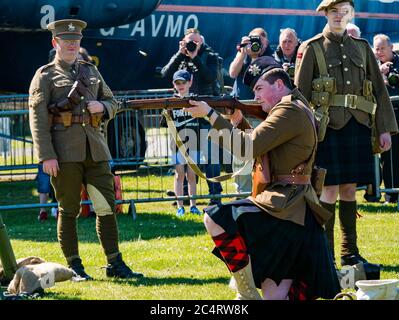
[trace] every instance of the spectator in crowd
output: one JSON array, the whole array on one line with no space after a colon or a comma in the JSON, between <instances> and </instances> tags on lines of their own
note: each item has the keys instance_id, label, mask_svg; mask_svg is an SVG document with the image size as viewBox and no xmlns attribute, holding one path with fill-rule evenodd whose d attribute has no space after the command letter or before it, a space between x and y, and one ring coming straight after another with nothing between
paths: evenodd
<instances>
[{"instance_id":1,"label":"spectator in crowd","mask_svg":"<svg viewBox=\"0 0 399 320\"><path fill-rule=\"evenodd\" d=\"M361 38L361 32L360 28L356 25L352 23L348 23L346 27L347 33L347 34L356 38Z\"/></svg>"},{"instance_id":2,"label":"spectator in crowd","mask_svg":"<svg viewBox=\"0 0 399 320\"><path fill-rule=\"evenodd\" d=\"M273 53L269 45L268 35L265 29L259 27L250 31L248 35L241 38L241 43L237 47L237 53L229 68L229 76L235 80L233 87L232 95L237 96L241 99L246 100L253 99L254 95L251 89L243 83L243 77L246 70L251 62L261 56L271 56ZM256 44L260 42L260 46Z\"/></svg>"},{"instance_id":3,"label":"spectator in crowd","mask_svg":"<svg viewBox=\"0 0 399 320\"><path fill-rule=\"evenodd\" d=\"M55 203L57 202L55 198L54 191L51 185L50 180L50 176L43 172L43 165L39 163L38 168L38 172L36 180L37 180L37 186L39 194L39 198L40 204L47 204L49 197L53 200L51 201ZM46 207L42 207L39 212L38 219L40 221L44 221L48 219L48 215ZM51 208L51 214L54 218L58 218L58 212L57 208Z\"/></svg>"},{"instance_id":4,"label":"spectator in crowd","mask_svg":"<svg viewBox=\"0 0 399 320\"><path fill-rule=\"evenodd\" d=\"M341 266L354 265L361 262L366 264L367 260L360 255L357 240L356 221L357 217L356 186L371 184L374 178L374 163L373 150L379 148L385 151L391 147L391 135L398 132L392 106L375 58L370 46L366 40L348 36L346 29L347 24L355 16L354 1L332 0L323 0L316 10L324 13L327 19L327 24L322 32L301 45L298 51L296 63L295 83L304 96L310 101L319 124L318 136L319 140L315 165L328 169L320 199L323 206L334 215L326 224L326 230L331 250L334 251L334 230L336 201L339 195L339 217L342 234L341 251Z\"/></svg>"},{"instance_id":5,"label":"spectator in crowd","mask_svg":"<svg viewBox=\"0 0 399 320\"><path fill-rule=\"evenodd\" d=\"M217 80L218 56L210 46L204 43L204 39L201 35L200 31L194 28L190 28L185 31L185 35L179 43L179 49L177 53L173 55L168 64L164 66L161 72L163 77L172 79L174 73L178 70L187 70L193 77L192 85L190 89L190 93L201 95L213 95L218 93L215 91ZM215 144L205 139L206 135L202 135L201 142L201 149L205 157L205 167L206 177L211 178L220 175L221 166L219 160L219 147ZM210 196L220 195L222 191L222 187L221 183L207 181ZM201 132L209 131L210 127L207 122L200 126ZM220 199L216 198L211 198L211 203L220 203Z\"/></svg>"},{"instance_id":6,"label":"spectator in crowd","mask_svg":"<svg viewBox=\"0 0 399 320\"><path fill-rule=\"evenodd\" d=\"M285 71L290 75L291 80L294 79L296 55L300 44L297 34L295 30L290 28L280 29L279 45L273 55L276 61L280 63Z\"/></svg>"},{"instance_id":7,"label":"spectator in crowd","mask_svg":"<svg viewBox=\"0 0 399 320\"><path fill-rule=\"evenodd\" d=\"M176 129L182 140L188 147L188 154L194 162L199 163L200 153L198 149L199 122L198 119L194 119L189 113L180 109L174 109L169 111L171 118L174 122ZM172 162L175 166L174 192L177 197L183 196L183 185L184 177L186 176L188 184L188 193L190 197L196 195L196 176L194 172L186 162L181 152L177 148L176 144L172 144L175 148L174 152L172 155ZM192 84L192 75L186 70L177 70L173 77L173 85L178 97L182 98L189 96L189 90ZM183 205L183 200L177 200L177 210L176 214L179 218L185 214L185 209ZM196 206L196 200L190 198L190 213L201 215L201 213Z\"/></svg>"},{"instance_id":8,"label":"spectator in crowd","mask_svg":"<svg viewBox=\"0 0 399 320\"><path fill-rule=\"evenodd\" d=\"M271 56L273 53L269 45L268 35L265 29L259 27L250 31L248 35L242 37L240 44L236 46L237 53L229 68L229 74L231 78L235 79L233 87L232 95L238 97L243 100L249 100L254 98L254 94L252 90L243 83L243 76L250 63L259 57L264 56ZM250 192L252 188L252 179L250 170L244 170L242 174L235 176L236 193ZM233 158L232 166L234 173L241 169L244 163L238 159L233 155L232 160ZM259 124L259 119L248 118L248 120L251 124L254 127Z\"/></svg>"},{"instance_id":9,"label":"spectator in crowd","mask_svg":"<svg viewBox=\"0 0 399 320\"><path fill-rule=\"evenodd\" d=\"M387 35L379 34L373 37L373 44L374 52L378 61L380 70L390 96L399 96L399 55L393 51L393 45L390 38ZM381 154L382 167L384 184L385 188L399 188L399 139L398 135L392 136L392 149ZM385 200L387 203L392 202L398 202L398 193L387 192L385 195ZM394 105L394 109L396 120L399 126L399 107L397 101Z\"/></svg>"}]
</instances>

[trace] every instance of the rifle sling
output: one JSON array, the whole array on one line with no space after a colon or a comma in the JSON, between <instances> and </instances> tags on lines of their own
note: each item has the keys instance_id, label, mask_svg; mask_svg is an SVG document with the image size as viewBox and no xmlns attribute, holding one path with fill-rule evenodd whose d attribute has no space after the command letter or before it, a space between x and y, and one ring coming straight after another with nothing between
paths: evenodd
<instances>
[{"instance_id":1,"label":"rifle sling","mask_svg":"<svg viewBox=\"0 0 399 320\"><path fill-rule=\"evenodd\" d=\"M211 178L207 178L202 172L196 163L192 159L189 155L186 147L179 135L172 119L165 108L162 113L165 116L168 128L176 144L176 145L186 161L189 167L194 171L196 175L203 179L207 180L211 182L222 182L230 179L240 174L246 168L248 164L252 165L252 159L245 162L244 166L239 170L235 172Z\"/></svg>"}]
</instances>

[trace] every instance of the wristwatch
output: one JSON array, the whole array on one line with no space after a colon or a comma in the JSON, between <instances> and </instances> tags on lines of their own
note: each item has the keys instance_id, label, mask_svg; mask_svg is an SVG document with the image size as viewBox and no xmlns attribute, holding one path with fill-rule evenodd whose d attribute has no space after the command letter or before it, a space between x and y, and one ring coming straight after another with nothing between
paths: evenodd
<instances>
[{"instance_id":1,"label":"wristwatch","mask_svg":"<svg viewBox=\"0 0 399 320\"><path fill-rule=\"evenodd\" d=\"M206 120L209 122L210 122L210 119L212 115L215 111L214 109L211 109L208 113L204 118Z\"/></svg>"}]
</instances>

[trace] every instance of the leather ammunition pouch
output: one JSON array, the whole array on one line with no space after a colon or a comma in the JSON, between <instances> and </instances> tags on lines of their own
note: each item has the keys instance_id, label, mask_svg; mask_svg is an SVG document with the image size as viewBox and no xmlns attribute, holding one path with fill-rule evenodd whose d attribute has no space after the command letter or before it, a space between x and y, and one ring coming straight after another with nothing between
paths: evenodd
<instances>
[{"instance_id":1,"label":"leather ammunition pouch","mask_svg":"<svg viewBox=\"0 0 399 320\"><path fill-rule=\"evenodd\" d=\"M381 151L379 147L379 137L377 137L375 126L375 115L377 106L373 94L372 82L366 79L363 83L363 91L361 96L350 94L343 95L341 94L337 94L336 81L334 78L329 77L325 58L319 42L312 42L311 44L315 53L320 75L320 78L312 80L312 93L311 102L315 110L315 117L318 124L318 141L320 142L324 140L325 135L329 120L328 110L330 106L336 106L359 110L367 113L370 115L372 124L372 138L373 153L378 153ZM366 61L367 56L362 58Z\"/></svg>"},{"instance_id":2,"label":"leather ammunition pouch","mask_svg":"<svg viewBox=\"0 0 399 320\"><path fill-rule=\"evenodd\" d=\"M326 175L327 171L325 168L317 167L319 166L314 166L312 170L311 179L311 183L317 195L320 196L322 192L322 188L323 188Z\"/></svg>"},{"instance_id":3,"label":"leather ammunition pouch","mask_svg":"<svg viewBox=\"0 0 399 320\"><path fill-rule=\"evenodd\" d=\"M269 183L271 182L271 178L269 158L267 153L257 158L256 157L255 162L253 167L252 176L252 197L256 197L256 196L264 191Z\"/></svg>"},{"instance_id":4,"label":"leather ammunition pouch","mask_svg":"<svg viewBox=\"0 0 399 320\"><path fill-rule=\"evenodd\" d=\"M53 116L52 119L52 123L55 124L62 124L66 127L68 127L72 125L72 124L76 124L89 125L95 128L99 127L100 124L102 119L103 113L90 114L86 115L74 115L73 116L71 112L63 112L58 116Z\"/></svg>"}]
</instances>

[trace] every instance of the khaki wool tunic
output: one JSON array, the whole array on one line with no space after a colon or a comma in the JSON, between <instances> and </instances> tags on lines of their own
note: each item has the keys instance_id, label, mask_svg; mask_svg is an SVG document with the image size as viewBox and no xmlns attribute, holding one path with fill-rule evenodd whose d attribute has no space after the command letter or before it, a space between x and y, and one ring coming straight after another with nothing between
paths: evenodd
<instances>
[{"instance_id":1,"label":"khaki wool tunic","mask_svg":"<svg viewBox=\"0 0 399 320\"><path fill-rule=\"evenodd\" d=\"M361 96L363 95L363 83L366 79L371 81L373 86L373 94L376 99L377 106L376 113L376 127L378 135L387 132L393 134L398 133L398 128L390 99L374 54L367 41L349 36L346 32L342 37L338 36L331 32L327 24L323 32L304 42L300 47L297 54L295 77L295 84L304 96L310 101L312 96L312 81L320 76L315 53L311 43L318 42L321 47L325 57L329 76L336 79L337 94L351 94ZM338 130L344 127L349 121L353 117L361 124L371 128L371 117L365 112L359 110L337 106L329 106L329 116L330 120L328 126L334 129Z\"/></svg>"},{"instance_id":2,"label":"khaki wool tunic","mask_svg":"<svg viewBox=\"0 0 399 320\"><path fill-rule=\"evenodd\" d=\"M90 84L83 103L74 107L72 111L73 115L89 114L84 102L93 101L100 101L104 106L104 117L111 119L115 116L118 106L111 91L94 65L80 60L75 62L72 66L61 60L55 60L37 70L32 80L29 91L29 121L36 154L40 162L50 159L56 159L60 162L80 162L86 160L86 145L88 141L93 161L107 161L112 159L104 136L99 127L95 128L90 125L72 124L69 128L61 124L50 124L48 106L54 103L59 102L66 98L76 79L80 65L85 64L89 69L89 78Z\"/></svg>"},{"instance_id":3,"label":"khaki wool tunic","mask_svg":"<svg viewBox=\"0 0 399 320\"><path fill-rule=\"evenodd\" d=\"M315 131L312 123L305 111L295 105L290 101L299 100L306 106L310 108L307 102L297 89L294 89L289 96L283 97L282 101L273 107L267 118L256 127L251 134L237 129L235 131L230 123L220 116L216 120L213 126L222 133L227 129L230 133L230 139L227 143L223 139L223 147L230 149L237 158L246 161L268 153L271 165L271 175L290 175L292 170L300 164L308 161L307 165L304 170L304 175L311 175L314 159L312 153L317 142ZM279 182L272 182L265 191L253 198L248 197L253 203L271 215L279 219L288 220L300 225L304 225L307 203L310 207L319 223L324 224L332 214L320 206L316 193L311 185L295 185ZM237 151L229 147L231 141L236 141L241 140L242 150ZM253 145L253 154L243 157L245 146Z\"/></svg>"}]
</instances>

